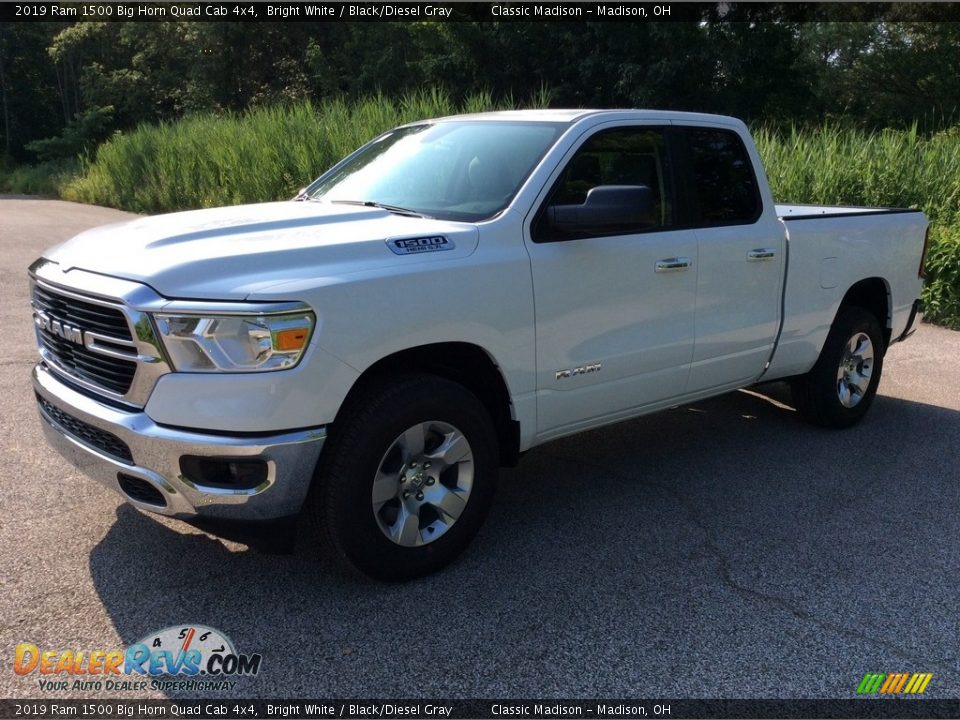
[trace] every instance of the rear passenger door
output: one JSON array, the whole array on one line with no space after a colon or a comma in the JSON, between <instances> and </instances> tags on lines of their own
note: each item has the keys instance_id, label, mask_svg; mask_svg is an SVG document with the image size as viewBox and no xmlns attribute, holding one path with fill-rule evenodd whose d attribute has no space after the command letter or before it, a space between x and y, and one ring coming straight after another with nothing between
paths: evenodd
<instances>
[{"instance_id":1,"label":"rear passenger door","mask_svg":"<svg viewBox=\"0 0 960 720\"><path fill-rule=\"evenodd\" d=\"M633 125L597 130L572 150L535 210L525 239L531 259L535 302L538 411L538 433L542 436L558 435L602 422L683 394L693 350L697 241L693 229L682 229L675 200L677 193L668 139L669 127ZM550 224L548 209L558 206L579 207L593 188L612 185L649 187L653 203L648 215L623 227L567 232Z\"/></svg>"},{"instance_id":2,"label":"rear passenger door","mask_svg":"<svg viewBox=\"0 0 960 720\"><path fill-rule=\"evenodd\" d=\"M761 375L771 354L780 321L782 285L785 267L785 235L772 207L765 209L753 161L739 134L729 127L707 126L678 126L675 133L679 163L685 178L690 219L696 234L698 253L695 345L687 390L692 393L747 384Z\"/></svg>"}]
</instances>

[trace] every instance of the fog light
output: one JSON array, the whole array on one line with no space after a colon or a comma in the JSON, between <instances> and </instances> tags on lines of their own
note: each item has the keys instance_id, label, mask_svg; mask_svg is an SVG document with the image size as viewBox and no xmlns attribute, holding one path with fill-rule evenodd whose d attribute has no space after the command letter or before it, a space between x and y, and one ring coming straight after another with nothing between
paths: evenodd
<instances>
[{"instance_id":1,"label":"fog light","mask_svg":"<svg viewBox=\"0 0 960 720\"><path fill-rule=\"evenodd\" d=\"M223 489L252 490L266 483L268 474L267 461L260 459L228 459L193 456L181 456L180 467L183 477L195 485Z\"/></svg>"}]
</instances>

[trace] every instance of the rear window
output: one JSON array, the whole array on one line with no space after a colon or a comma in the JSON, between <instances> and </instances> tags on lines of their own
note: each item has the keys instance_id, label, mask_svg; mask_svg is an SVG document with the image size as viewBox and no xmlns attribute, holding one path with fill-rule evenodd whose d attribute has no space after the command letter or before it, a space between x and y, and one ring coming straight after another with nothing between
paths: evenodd
<instances>
[{"instance_id":1,"label":"rear window","mask_svg":"<svg viewBox=\"0 0 960 720\"><path fill-rule=\"evenodd\" d=\"M683 135L686 141L693 182L694 202L700 226L748 224L757 220L762 212L759 192L751 161L740 138L735 132L709 128L683 128Z\"/></svg>"}]
</instances>

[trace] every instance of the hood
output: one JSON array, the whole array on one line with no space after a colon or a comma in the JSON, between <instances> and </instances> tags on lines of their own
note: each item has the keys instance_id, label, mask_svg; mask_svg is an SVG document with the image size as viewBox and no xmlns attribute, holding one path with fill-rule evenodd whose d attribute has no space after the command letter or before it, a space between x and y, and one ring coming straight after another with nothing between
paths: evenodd
<instances>
[{"instance_id":1,"label":"hood","mask_svg":"<svg viewBox=\"0 0 960 720\"><path fill-rule=\"evenodd\" d=\"M397 215L381 209L329 203L287 201L159 215L95 228L43 253L65 272L75 268L143 283L167 298L241 300L256 292L262 296L270 286L291 281L312 280L318 285L342 275L411 263L441 262L465 257L476 249L478 233L473 225ZM390 249L387 240L440 236L447 238L454 249L437 252L398 254Z\"/></svg>"}]
</instances>

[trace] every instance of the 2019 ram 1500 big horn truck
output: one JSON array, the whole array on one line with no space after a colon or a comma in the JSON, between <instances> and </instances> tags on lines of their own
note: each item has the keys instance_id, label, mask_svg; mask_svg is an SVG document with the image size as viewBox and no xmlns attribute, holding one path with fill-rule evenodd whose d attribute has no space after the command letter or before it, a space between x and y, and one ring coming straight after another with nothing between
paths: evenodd
<instances>
[{"instance_id":1,"label":"2019 ram 1500 big horn truck","mask_svg":"<svg viewBox=\"0 0 960 720\"><path fill-rule=\"evenodd\" d=\"M875 397L888 345L909 336L917 314L927 222L920 211L775 205L746 125L729 117L674 112L577 110L504 112L417 122L382 134L330 169L299 195L297 200L168 214L94 229L46 252L30 269L39 360L32 377L47 439L84 471L144 510L190 520L267 520L307 514L317 520L335 554L373 577L401 580L433 571L456 557L476 534L491 504L498 468L535 444L767 380L790 379L800 413L820 426L845 427L860 421Z\"/></svg>"}]
</instances>

